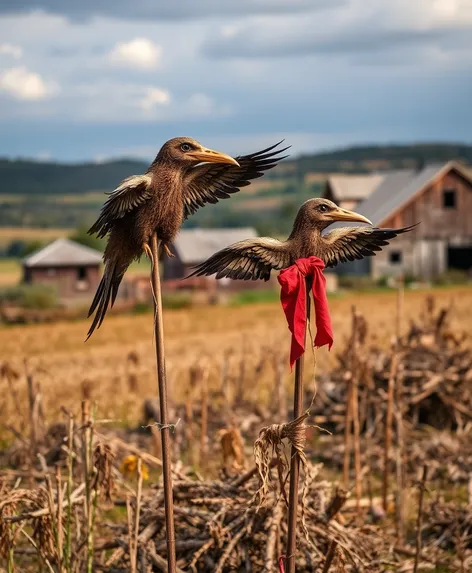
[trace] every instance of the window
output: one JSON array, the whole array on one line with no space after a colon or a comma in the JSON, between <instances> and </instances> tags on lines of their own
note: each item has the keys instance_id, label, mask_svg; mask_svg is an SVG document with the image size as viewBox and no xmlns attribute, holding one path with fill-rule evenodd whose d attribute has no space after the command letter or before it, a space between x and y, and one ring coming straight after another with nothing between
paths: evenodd
<instances>
[{"instance_id":1,"label":"window","mask_svg":"<svg viewBox=\"0 0 472 573\"><path fill-rule=\"evenodd\" d=\"M401 264L402 260L402 253L399 251L390 251L389 256L389 260L391 264Z\"/></svg>"},{"instance_id":2,"label":"window","mask_svg":"<svg viewBox=\"0 0 472 573\"><path fill-rule=\"evenodd\" d=\"M77 268L77 280L85 280L87 277L87 268L82 266Z\"/></svg>"},{"instance_id":3,"label":"window","mask_svg":"<svg viewBox=\"0 0 472 573\"><path fill-rule=\"evenodd\" d=\"M455 209L456 207L456 190L454 189L445 189L443 192L443 207L446 209Z\"/></svg>"}]
</instances>

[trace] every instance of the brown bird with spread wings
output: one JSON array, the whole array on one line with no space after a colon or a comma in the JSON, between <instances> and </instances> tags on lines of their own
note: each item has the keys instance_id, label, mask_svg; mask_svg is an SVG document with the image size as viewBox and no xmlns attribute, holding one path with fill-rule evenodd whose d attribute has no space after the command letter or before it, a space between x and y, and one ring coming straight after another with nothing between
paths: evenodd
<instances>
[{"instance_id":1,"label":"brown bird with spread wings","mask_svg":"<svg viewBox=\"0 0 472 573\"><path fill-rule=\"evenodd\" d=\"M216 203L250 184L250 180L260 177L285 157L279 155L288 148L276 150L280 143L249 155L233 158L228 155L208 149L193 139L179 136L165 143L145 174L132 176L126 179L112 192L102 208L99 218L88 232L101 238L109 235L104 254L105 270L89 311L88 317L96 311L87 338L102 324L109 305L113 306L124 274L132 261L139 258L145 252L150 255L148 243L154 231L169 255L169 247L184 220L208 203Z\"/></svg>"},{"instance_id":2,"label":"brown bird with spread wings","mask_svg":"<svg viewBox=\"0 0 472 573\"><path fill-rule=\"evenodd\" d=\"M301 206L296 217L291 234L285 242L266 237L249 239L234 244L216 253L206 261L195 267L195 271L189 276L216 275L217 279L225 277L233 279L254 280L258 279L269 280L272 270L281 270L294 264L297 259L315 256L321 259L327 267L332 267L341 262L351 261L373 255L397 235L410 231L413 227L393 229L383 229L362 226L337 228L323 235L322 231L334 222L345 221L366 223L372 225L368 219L357 213L340 208L331 201L324 199L310 199Z\"/></svg>"}]
</instances>

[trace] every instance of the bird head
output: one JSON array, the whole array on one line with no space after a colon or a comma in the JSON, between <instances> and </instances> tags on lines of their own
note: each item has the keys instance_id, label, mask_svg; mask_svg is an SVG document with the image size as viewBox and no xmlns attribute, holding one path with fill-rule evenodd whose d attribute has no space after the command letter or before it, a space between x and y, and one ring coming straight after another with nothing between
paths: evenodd
<instances>
[{"instance_id":1,"label":"bird head","mask_svg":"<svg viewBox=\"0 0 472 573\"><path fill-rule=\"evenodd\" d=\"M177 137L166 142L161 149L155 161L163 160L179 164L184 167L190 168L200 163L205 162L229 164L239 166L239 163L233 158L227 154L209 149L203 146L197 141L188 137Z\"/></svg>"},{"instance_id":2,"label":"bird head","mask_svg":"<svg viewBox=\"0 0 472 573\"><path fill-rule=\"evenodd\" d=\"M336 204L329 200L321 198L314 199L311 199L305 202L300 209L308 219L311 225L323 229L335 222L343 221L367 223L367 224L372 225L371 221L359 213L338 207Z\"/></svg>"}]
</instances>

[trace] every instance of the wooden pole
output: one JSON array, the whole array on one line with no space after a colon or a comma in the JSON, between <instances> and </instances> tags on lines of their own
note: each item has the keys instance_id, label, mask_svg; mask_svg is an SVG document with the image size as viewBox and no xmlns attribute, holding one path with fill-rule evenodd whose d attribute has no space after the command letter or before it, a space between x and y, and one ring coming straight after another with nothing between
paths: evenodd
<instances>
[{"instance_id":1,"label":"wooden pole","mask_svg":"<svg viewBox=\"0 0 472 573\"><path fill-rule=\"evenodd\" d=\"M297 530L298 497L299 495L299 472L300 460L296 451L292 446L291 453L290 479L288 518L288 532L286 556L287 573L295 573L296 534ZM304 354L296 361L294 395L294 405L293 420L302 415L303 411L303 382ZM310 300L311 280L308 276L305 280L306 298L306 318L309 319L310 315ZM305 322L305 340L307 330Z\"/></svg>"},{"instance_id":2,"label":"wooden pole","mask_svg":"<svg viewBox=\"0 0 472 573\"><path fill-rule=\"evenodd\" d=\"M156 356L160 410L160 428L162 448L162 457L166 530L168 573L176 573L175 533L171 465L170 432L168 414L166 374L164 344L162 300L159 267L159 251L160 243L155 232L151 239L152 267L152 286L154 295Z\"/></svg>"}]
</instances>

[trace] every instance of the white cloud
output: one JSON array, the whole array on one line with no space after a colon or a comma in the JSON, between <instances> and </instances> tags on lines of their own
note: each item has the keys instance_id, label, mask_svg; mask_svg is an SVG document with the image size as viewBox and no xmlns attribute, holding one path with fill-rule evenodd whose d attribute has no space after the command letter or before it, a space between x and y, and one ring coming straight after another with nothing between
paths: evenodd
<instances>
[{"instance_id":1,"label":"white cloud","mask_svg":"<svg viewBox=\"0 0 472 573\"><path fill-rule=\"evenodd\" d=\"M122 65L150 69L157 67L160 60L162 51L161 47L155 44L151 40L144 38L137 38L128 42L117 43L110 55L111 60L115 63Z\"/></svg>"},{"instance_id":2,"label":"white cloud","mask_svg":"<svg viewBox=\"0 0 472 573\"><path fill-rule=\"evenodd\" d=\"M5 91L15 99L24 100L40 100L45 99L54 95L58 92L58 87L55 83L45 81L39 74L30 71L24 67L16 67L7 70L0 74L0 91Z\"/></svg>"},{"instance_id":3,"label":"white cloud","mask_svg":"<svg viewBox=\"0 0 472 573\"><path fill-rule=\"evenodd\" d=\"M15 59L19 59L23 56L23 51L21 47L19 46L7 43L1 43L0 46L0 55L9 56Z\"/></svg>"},{"instance_id":4,"label":"white cloud","mask_svg":"<svg viewBox=\"0 0 472 573\"><path fill-rule=\"evenodd\" d=\"M149 87L145 96L140 100L139 104L142 109L146 111L150 111L157 106L166 105L170 103L170 94L166 91L160 88L154 87Z\"/></svg>"}]
</instances>

